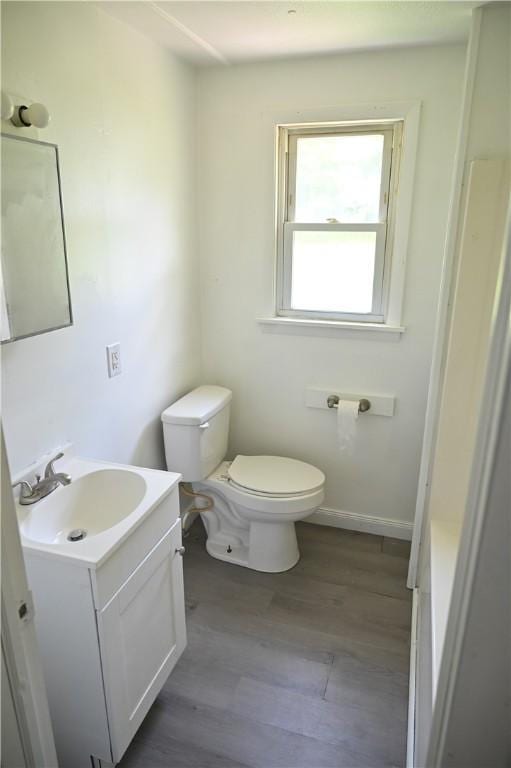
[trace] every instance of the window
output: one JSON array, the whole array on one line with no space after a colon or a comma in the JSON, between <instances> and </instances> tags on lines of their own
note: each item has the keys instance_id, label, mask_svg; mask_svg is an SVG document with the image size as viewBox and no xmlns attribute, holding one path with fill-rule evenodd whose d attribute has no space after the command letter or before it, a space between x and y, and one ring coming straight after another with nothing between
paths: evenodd
<instances>
[{"instance_id":1,"label":"window","mask_svg":"<svg viewBox=\"0 0 511 768\"><path fill-rule=\"evenodd\" d=\"M396 184L402 120L377 123L294 126L280 126L279 133L278 243L277 314L286 317L381 323L385 322L387 286L389 280L392 234L393 190Z\"/></svg>"}]
</instances>

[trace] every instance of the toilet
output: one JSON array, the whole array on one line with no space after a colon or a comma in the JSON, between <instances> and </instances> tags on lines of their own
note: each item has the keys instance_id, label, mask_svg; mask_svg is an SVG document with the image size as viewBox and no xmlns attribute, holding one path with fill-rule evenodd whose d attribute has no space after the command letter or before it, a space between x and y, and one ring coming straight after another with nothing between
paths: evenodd
<instances>
[{"instance_id":1,"label":"toilet","mask_svg":"<svg viewBox=\"0 0 511 768\"><path fill-rule=\"evenodd\" d=\"M290 458L261 455L253 456L239 455L232 461L224 461L227 448L232 391L221 386L205 385L195 389L174 403L162 413L162 418L167 469L181 473L184 481L192 483L193 490L210 496L214 503L213 508L201 514L207 535L206 547L209 554L219 559L263 572L283 572L293 567L300 558L294 523L305 518L318 508L324 499L325 476L319 469L307 463Z\"/></svg>"}]
</instances>

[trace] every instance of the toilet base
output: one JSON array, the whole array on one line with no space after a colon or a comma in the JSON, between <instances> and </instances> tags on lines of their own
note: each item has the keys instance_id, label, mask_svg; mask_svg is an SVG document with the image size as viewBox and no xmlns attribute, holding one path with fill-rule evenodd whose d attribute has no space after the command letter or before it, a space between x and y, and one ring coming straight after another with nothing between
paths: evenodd
<instances>
[{"instance_id":1,"label":"toilet base","mask_svg":"<svg viewBox=\"0 0 511 768\"><path fill-rule=\"evenodd\" d=\"M206 543L206 550L212 556L220 560L259 571L271 573L277 573L287 571L296 565L300 558L296 535L295 527L293 522L273 523L251 522L248 533L248 545L244 544L237 536L233 536L230 542L224 534L217 538L213 535L208 537ZM205 515L202 517L207 529Z\"/></svg>"}]
</instances>

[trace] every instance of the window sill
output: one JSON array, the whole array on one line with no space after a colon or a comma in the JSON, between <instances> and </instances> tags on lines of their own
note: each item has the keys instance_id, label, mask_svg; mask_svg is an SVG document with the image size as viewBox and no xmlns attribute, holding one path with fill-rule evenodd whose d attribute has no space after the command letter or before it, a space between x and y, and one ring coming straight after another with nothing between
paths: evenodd
<instances>
[{"instance_id":1,"label":"window sill","mask_svg":"<svg viewBox=\"0 0 511 768\"><path fill-rule=\"evenodd\" d=\"M406 328L400 326L380 323L316 320L281 317L264 317L257 319L257 323L263 326L264 331L268 333L316 336L356 338L373 338L378 337L382 340L399 341Z\"/></svg>"}]
</instances>

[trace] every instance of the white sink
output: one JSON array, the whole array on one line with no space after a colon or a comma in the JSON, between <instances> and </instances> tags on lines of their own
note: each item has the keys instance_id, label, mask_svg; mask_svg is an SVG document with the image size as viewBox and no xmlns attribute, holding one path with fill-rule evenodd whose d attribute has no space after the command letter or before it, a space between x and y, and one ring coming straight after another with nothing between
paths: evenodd
<instances>
[{"instance_id":1,"label":"white sink","mask_svg":"<svg viewBox=\"0 0 511 768\"><path fill-rule=\"evenodd\" d=\"M27 516L20 525L21 533L27 538L44 543L55 544L68 540L68 536L75 531L81 530L82 535L78 540L100 533L116 525L134 511L144 496L146 488L146 481L141 475L129 470L121 469L104 469L95 471L78 478L68 486L62 488L58 494L50 495L29 509Z\"/></svg>"},{"instance_id":2,"label":"white sink","mask_svg":"<svg viewBox=\"0 0 511 768\"><path fill-rule=\"evenodd\" d=\"M32 505L16 505L23 547L46 556L55 556L80 562L84 565L97 567L109 556L173 489L182 477L174 473L84 459L67 455L58 463L58 471L67 473L73 478L69 486L61 486L39 502ZM23 476L28 479L34 475L34 468ZM174 521L168 520L169 527Z\"/></svg>"}]
</instances>

